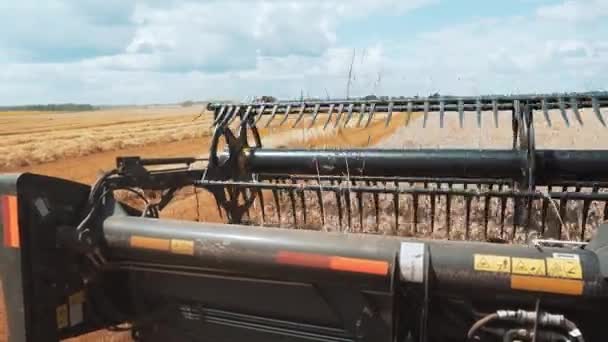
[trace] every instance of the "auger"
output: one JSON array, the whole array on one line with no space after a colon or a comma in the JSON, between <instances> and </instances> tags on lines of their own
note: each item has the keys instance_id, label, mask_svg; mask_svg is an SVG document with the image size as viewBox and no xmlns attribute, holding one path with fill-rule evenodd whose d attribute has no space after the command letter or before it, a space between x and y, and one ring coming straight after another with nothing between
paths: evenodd
<instances>
[{"instance_id":1,"label":"auger","mask_svg":"<svg viewBox=\"0 0 608 342\"><path fill-rule=\"evenodd\" d=\"M607 93L577 93L569 94L422 98L226 104L209 104L208 111L214 115L209 157L157 158L119 157L115 169L107 172L91 186L34 174L0 174L0 200L3 243L0 247L2 287L7 309L9 341L56 341L99 329L128 330L136 341L400 341L606 341L602 318L608 313L608 224L608 150L536 149L534 117L541 114L547 125L553 125L557 113L567 125L606 125L603 110L608 104ZM502 149L407 149L357 148L335 149L271 148L263 146L263 129L364 129L373 125L409 124L420 120L425 127L437 116L441 127L448 116L457 116L460 127L471 114L480 129L486 115L498 126L499 116L510 115L512 143ZM164 218L163 211L185 187L204 190L216 204L221 221L194 222Z\"/></svg>"}]
</instances>

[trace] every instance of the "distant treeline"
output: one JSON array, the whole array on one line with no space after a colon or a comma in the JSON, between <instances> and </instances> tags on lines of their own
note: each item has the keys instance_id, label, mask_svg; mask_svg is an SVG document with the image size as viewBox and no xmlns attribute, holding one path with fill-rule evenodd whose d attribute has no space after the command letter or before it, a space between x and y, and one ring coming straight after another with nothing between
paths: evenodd
<instances>
[{"instance_id":1,"label":"distant treeline","mask_svg":"<svg viewBox=\"0 0 608 342\"><path fill-rule=\"evenodd\" d=\"M0 111L91 111L97 108L89 104L75 104L69 103L67 104L57 104L35 105L11 106L0 106Z\"/></svg>"}]
</instances>

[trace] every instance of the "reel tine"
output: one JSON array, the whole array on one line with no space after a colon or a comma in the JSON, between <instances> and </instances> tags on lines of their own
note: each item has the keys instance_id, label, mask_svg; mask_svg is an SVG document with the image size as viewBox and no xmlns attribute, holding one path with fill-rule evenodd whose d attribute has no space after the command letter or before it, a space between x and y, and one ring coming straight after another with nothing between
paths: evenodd
<instances>
[{"instance_id":1,"label":"reel tine","mask_svg":"<svg viewBox=\"0 0 608 342\"><path fill-rule=\"evenodd\" d=\"M255 119L254 123L254 127L260 121L263 116L263 113L265 109L265 105L261 105L259 108L259 113ZM254 116L256 115L254 112ZM276 108L276 105L275 106Z\"/></svg>"},{"instance_id":2,"label":"reel tine","mask_svg":"<svg viewBox=\"0 0 608 342\"><path fill-rule=\"evenodd\" d=\"M248 122L252 112L252 106L250 105L249 104L246 108L246 110L242 120L240 123L241 128L242 127L245 126L247 122Z\"/></svg>"},{"instance_id":3,"label":"reel tine","mask_svg":"<svg viewBox=\"0 0 608 342\"><path fill-rule=\"evenodd\" d=\"M360 106L360 114L357 122L356 127L359 128L365 115L366 111L366 104L364 103L363 102Z\"/></svg>"},{"instance_id":4,"label":"reel tine","mask_svg":"<svg viewBox=\"0 0 608 342\"><path fill-rule=\"evenodd\" d=\"M237 105L234 110L232 114L226 124L228 126L230 126L234 121L238 115L239 111L240 111L241 107Z\"/></svg>"},{"instance_id":5,"label":"reel tine","mask_svg":"<svg viewBox=\"0 0 608 342\"><path fill-rule=\"evenodd\" d=\"M468 242L469 239L470 233L470 223L471 207L472 197L469 195L465 195L465 238Z\"/></svg>"},{"instance_id":6,"label":"reel tine","mask_svg":"<svg viewBox=\"0 0 608 342\"><path fill-rule=\"evenodd\" d=\"M366 123L365 128L368 128L374 116L375 112L376 103L372 103L370 107L369 112L368 119ZM389 104L389 112L392 110Z\"/></svg>"},{"instance_id":7,"label":"reel tine","mask_svg":"<svg viewBox=\"0 0 608 342\"><path fill-rule=\"evenodd\" d=\"M224 120L224 119L228 113L228 109L227 111L228 106L221 106L218 114L213 123L213 126L220 126L220 122L221 124Z\"/></svg>"},{"instance_id":8,"label":"reel tine","mask_svg":"<svg viewBox=\"0 0 608 342\"><path fill-rule=\"evenodd\" d=\"M600 122L605 128L607 125L601 113L600 109L599 102L598 98L594 97L591 98L593 111Z\"/></svg>"},{"instance_id":9,"label":"reel tine","mask_svg":"<svg viewBox=\"0 0 608 342\"><path fill-rule=\"evenodd\" d=\"M549 202L550 198L548 201L545 197L542 197L541 219L541 234L544 235L545 233L546 227Z\"/></svg>"},{"instance_id":10,"label":"reel tine","mask_svg":"<svg viewBox=\"0 0 608 342\"><path fill-rule=\"evenodd\" d=\"M321 219L322 225L324 228L325 224L325 213L322 195L322 193L320 189L317 189L316 192L317 196L317 200L318 200L321 213Z\"/></svg>"},{"instance_id":11,"label":"reel tine","mask_svg":"<svg viewBox=\"0 0 608 342\"><path fill-rule=\"evenodd\" d=\"M413 222L413 227L414 233L418 233L418 213L419 201L419 197L417 193L413 193L412 201L413 217L412 216Z\"/></svg>"},{"instance_id":12,"label":"reel tine","mask_svg":"<svg viewBox=\"0 0 608 342\"><path fill-rule=\"evenodd\" d=\"M584 241L585 237L585 235L586 225L590 208L591 201L589 200L583 200L582 216L581 225L581 232L580 241ZM592 193L597 193L599 189L598 185L594 185L592 189Z\"/></svg>"},{"instance_id":13,"label":"reel tine","mask_svg":"<svg viewBox=\"0 0 608 342\"><path fill-rule=\"evenodd\" d=\"M335 190L336 201L338 212L338 217L339 231L341 232L343 231L342 226L343 217L342 214L342 207L341 190L339 189L337 190Z\"/></svg>"},{"instance_id":14,"label":"reel tine","mask_svg":"<svg viewBox=\"0 0 608 342\"><path fill-rule=\"evenodd\" d=\"M431 232L434 232L435 223L436 205L436 197L435 193L431 193L430 197L431 203Z\"/></svg>"},{"instance_id":15,"label":"reel tine","mask_svg":"<svg viewBox=\"0 0 608 342\"><path fill-rule=\"evenodd\" d=\"M558 239L560 239L563 231L566 227L564 227L563 222L565 218L566 211L568 199L567 197L567 193L563 193L566 195L561 197L559 203L559 214L562 219L560 223L560 227L559 232Z\"/></svg>"},{"instance_id":16,"label":"reel tine","mask_svg":"<svg viewBox=\"0 0 608 342\"><path fill-rule=\"evenodd\" d=\"M225 114L226 108L227 107L226 105L222 105L219 110L217 115L214 120L213 125L214 126L216 126L222 121Z\"/></svg>"},{"instance_id":17,"label":"reel tine","mask_svg":"<svg viewBox=\"0 0 608 342\"><path fill-rule=\"evenodd\" d=\"M484 240L487 240L488 236L489 216L489 209L491 202L491 198L489 195L485 195L487 196L484 196Z\"/></svg>"},{"instance_id":18,"label":"reel tine","mask_svg":"<svg viewBox=\"0 0 608 342\"><path fill-rule=\"evenodd\" d=\"M399 209L400 205L399 196L399 187L398 182L395 182L395 187L393 195L393 201L394 211L395 221L394 232L398 232L399 230Z\"/></svg>"},{"instance_id":19,"label":"reel tine","mask_svg":"<svg viewBox=\"0 0 608 342\"><path fill-rule=\"evenodd\" d=\"M296 205L295 196L293 188L288 189L288 193L291 205L293 222L295 228L296 226L297 228L297 218Z\"/></svg>"},{"instance_id":20,"label":"reel tine","mask_svg":"<svg viewBox=\"0 0 608 342\"><path fill-rule=\"evenodd\" d=\"M390 102L388 106L388 110L387 117L385 125L385 129L386 128L389 126L393 113L393 109L394 103L392 102Z\"/></svg>"},{"instance_id":21,"label":"reel tine","mask_svg":"<svg viewBox=\"0 0 608 342\"><path fill-rule=\"evenodd\" d=\"M413 110L413 103L412 101L408 101L407 106L407 114L405 124L406 126L409 125L411 118Z\"/></svg>"},{"instance_id":22,"label":"reel tine","mask_svg":"<svg viewBox=\"0 0 608 342\"><path fill-rule=\"evenodd\" d=\"M261 210L262 225L265 225L266 219L265 209L265 205L264 201L263 194L262 190L259 188L257 188L257 195Z\"/></svg>"},{"instance_id":23,"label":"reel tine","mask_svg":"<svg viewBox=\"0 0 608 342\"><path fill-rule=\"evenodd\" d=\"M308 221L307 218L307 213L305 197L305 193L303 189L298 190L302 208L303 220L304 225L306 225ZM293 184L297 184L295 179L293 179L292 182ZM306 184L306 182L304 179L304 183Z\"/></svg>"},{"instance_id":24,"label":"reel tine","mask_svg":"<svg viewBox=\"0 0 608 342\"><path fill-rule=\"evenodd\" d=\"M281 226L281 211L279 194L278 190L275 188L273 188L272 191L273 196L275 204L278 222L279 226ZM276 184L279 184L278 180L277 182L276 180Z\"/></svg>"},{"instance_id":25,"label":"reel tine","mask_svg":"<svg viewBox=\"0 0 608 342\"><path fill-rule=\"evenodd\" d=\"M570 123L566 113L564 101L562 97L558 97L558 105L563 119L567 127L571 126L570 125Z\"/></svg>"},{"instance_id":26,"label":"reel tine","mask_svg":"<svg viewBox=\"0 0 608 342\"><path fill-rule=\"evenodd\" d=\"M439 108L440 122L440 128L443 128L444 126L444 118L445 114L444 110L445 106L445 102L442 100L440 100L439 104L440 110Z\"/></svg>"},{"instance_id":27,"label":"reel tine","mask_svg":"<svg viewBox=\"0 0 608 342\"><path fill-rule=\"evenodd\" d=\"M378 232L380 224L380 217L379 198L379 194L376 192L374 192L373 195L373 199L375 212L376 222L376 232ZM378 186L378 182L373 183L376 187ZM368 180L368 187L370 183Z\"/></svg>"},{"instance_id":28,"label":"reel tine","mask_svg":"<svg viewBox=\"0 0 608 342\"><path fill-rule=\"evenodd\" d=\"M498 114L498 104L496 99L492 99L492 108L494 119L496 129L497 128L499 127Z\"/></svg>"},{"instance_id":29,"label":"reel tine","mask_svg":"<svg viewBox=\"0 0 608 342\"><path fill-rule=\"evenodd\" d=\"M348 232L352 231L352 215L351 198L351 194L350 187L346 187L348 188L345 191L345 204L347 212L347 230Z\"/></svg>"},{"instance_id":30,"label":"reel tine","mask_svg":"<svg viewBox=\"0 0 608 342\"><path fill-rule=\"evenodd\" d=\"M476 104L477 122L478 128L481 128L482 126L482 115L481 111L482 107L482 104L480 99L476 99Z\"/></svg>"},{"instance_id":31,"label":"reel tine","mask_svg":"<svg viewBox=\"0 0 608 342\"><path fill-rule=\"evenodd\" d=\"M464 105L462 100L459 100L458 103L459 122L461 130L464 126Z\"/></svg>"},{"instance_id":32,"label":"reel tine","mask_svg":"<svg viewBox=\"0 0 608 342\"><path fill-rule=\"evenodd\" d=\"M320 104L316 104L314 108L313 117L311 122L309 126L309 128L312 128L314 125L315 121L316 121L319 114Z\"/></svg>"},{"instance_id":33,"label":"reel tine","mask_svg":"<svg viewBox=\"0 0 608 342\"><path fill-rule=\"evenodd\" d=\"M548 127L552 127L552 123L549 115L547 106L547 102L546 98L542 98L541 101L541 108L545 119L547 123Z\"/></svg>"},{"instance_id":34,"label":"reel tine","mask_svg":"<svg viewBox=\"0 0 608 342\"><path fill-rule=\"evenodd\" d=\"M348 107L348 111L346 119L344 123L344 127L346 128L351 119L353 115L354 105L352 102Z\"/></svg>"},{"instance_id":35,"label":"reel tine","mask_svg":"<svg viewBox=\"0 0 608 342\"><path fill-rule=\"evenodd\" d=\"M328 126L331 120L333 113L333 109L334 111L335 104L330 104L328 111L328 116L326 121L323 127L323 130L325 130Z\"/></svg>"},{"instance_id":36,"label":"reel tine","mask_svg":"<svg viewBox=\"0 0 608 342\"><path fill-rule=\"evenodd\" d=\"M603 215L604 216L603 219L604 221L608 220L608 201L605 201L604 203L605 205Z\"/></svg>"},{"instance_id":37,"label":"reel tine","mask_svg":"<svg viewBox=\"0 0 608 342\"><path fill-rule=\"evenodd\" d=\"M341 118L343 114L344 108L344 104L340 104L337 113L336 120L334 126L334 128L337 128L341 119Z\"/></svg>"},{"instance_id":38,"label":"reel tine","mask_svg":"<svg viewBox=\"0 0 608 342\"><path fill-rule=\"evenodd\" d=\"M426 100L424 102L424 109L423 124L423 128L426 128L428 118L429 108L429 102L430 101Z\"/></svg>"},{"instance_id":39,"label":"reel tine","mask_svg":"<svg viewBox=\"0 0 608 342\"><path fill-rule=\"evenodd\" d=\"M303 103L300 108L299 113L299 115L292 127L293 128L295 128L303 118L305 113L306 105L307 104Z\"/></svg>"},{"instance_id":40,"label":"reel tine","mask_svg":"<svg viewBox=\"0 0 608 342\"><path fill-rule=\"evenodd\" d=\"M272 110L270 118L268 119L265 125L265 127L268 127L275 118L278 112L278 105L274 105ZM289 105L286 109L286 115L289 111ZM280 122L279 125L282 125L283 123L284 122Z\"/></svg>"},{"instance_id":41,"label":"reel tine","mask_svg":"<svg viewBox=\"0 0 608 342\"><path fill-rule=\"evenodd\" d=\"M446 195L446 230L447 238L450 239L451 221L451 194L448 192ZM452 190L452 185L451 183L447 183L450 191Z\"/></svg>"},{"instance_id":42,"label":"reel tine","mask_svg":"<svg viewBox=\"0 0 608 342\"><path fill-rule=\"evenodd\" d=\"M502 238L504 237L505 223L505 215L507 203L508 198L502 197L500 199L500 237Z\"/></svg>"},{"instance_id":43,"label":"reel tine","mask_svg":"<svg viewBox=\"0 0 608 342\"><path fill-rule=\"evenodd\" d=\"M360 231L363 231L363 206L363 195L361 191L357 191L356 194L357 198L357 202L359 213L359 217ZM353 186L357 186L355 181L352 182Z\"/></svg>"},{"instance_id":44,"label":"reel tine","mask_svg":"<svg viewBox=\"0 0 608 342\"><path fill-rule=\"evenodd\" d=\"M219 125L222 127L226 127L231 120L236 114L236 110L238 107L239 106L232 107L234 106L230 106L229 109L227 109L223 119L221 123Z\"/></svg>"},{"instance_id":45,"label":"reel tine","mask_svg":"<svg viewBox=\"0 0 608 342\"><path fill-rule=\"evenodd\" d=\"M578 108L578 100L574 97L572 97L570 103L572 109L574 113L577 120L582 127L583 125L582 117Z\"/></svg>"}]
</instances>

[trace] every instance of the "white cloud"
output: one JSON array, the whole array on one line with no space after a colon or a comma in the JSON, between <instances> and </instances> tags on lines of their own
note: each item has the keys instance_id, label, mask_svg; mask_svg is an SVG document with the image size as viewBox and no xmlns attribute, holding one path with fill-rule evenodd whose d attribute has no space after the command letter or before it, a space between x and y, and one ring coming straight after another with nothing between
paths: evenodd
<instances>
[{"instance_id":1,"label":"white cloud","mask_svg":"<svg viewBox=\"0 0 608 342\"><path fill-rule=\"evenodd\" d=\"M568 0L556 5L541 6L537 11L538 17L545 19L556 20L579 21L591 21L608 15L608 1L604 0Z\"/></svg>"},{"instance_id":2,"label":"white cloud","mask_svg":"<svg viewBox=\"0 0 608 342\"><path fill-rule=\"evenodd\" d=\"M27 44L18 45L18 39L0 38L0 48L11 53L11 59L0 57L0 103L62 102L119 103L172 102L188 99L233 98L271 94L283 98L299 96L301 91L319 97L345 95L348 69L353 50L340 39L340 26L346 22L357 23L366 16L390 13L400 20L398 14L437 2L432 0L400 1L396 0L260 1L138 1L120 10L121 15L112 22L102 18L113 11L112 5L97 8L94 2L87 6L66 5L58 0L53 0L56 27L49 29L48 37L32 37L29 32L13 31L27 36ZM572 5L570 1L543 7L519 17L491 18L454 25L415 35L404 32L402 40L390 41L382 40L357 51L351 95L366 95L372 92L394 95L425 95L435 92L458 94L597 90L608 86L608 29L608 25L597 19L605 15L606 1L586 0L586 12L593 12L592 16L563 16ZM56 59L34 63L18 54L44 54L43 50L31 48L36 38L59 49L100 49L100 53L67 62ZM18 6L22 18L28 10ZM69 43L62 44L60 32Z\"/></svg>"}]
</instances>

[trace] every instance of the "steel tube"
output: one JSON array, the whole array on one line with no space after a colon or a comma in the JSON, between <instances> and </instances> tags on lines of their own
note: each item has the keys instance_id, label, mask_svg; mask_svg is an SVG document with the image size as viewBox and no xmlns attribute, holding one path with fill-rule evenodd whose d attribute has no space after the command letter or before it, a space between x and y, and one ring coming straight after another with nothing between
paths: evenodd
<instances>
[{"instance_id":1,"label":"steel tube","mask_svg":"<svg viewBox=\"0 0 608 342\"><path fill-rule=\"evenodd\" d=\"M248 154L247 165L251 172L262 172L295 174L348 175L388 176L484 178L488 175L498 178L511 178L523 175L523 168L525 164L525 154L508 150L386 150L377 149L355 150L294 150L270 149L254 149Z\"/></svg>"},{"instance_id":2,"label":"steel tube","mask_svg":"<svg viewBox=\"0 0 608 342\"><path fill-rule=\"evenodd\" d=\"M317 175L390 176L413 177L512 179L518 181L523 177L527 164L525 152L513 150L479 150L453 149L441 150L429 149L411 150L363 149L337 150L269 149L250 149L246 154L246 165L250 172L260 173L307 174ZM537 185L552 184L567 181L608 181L608 150L587 151L573 150L536 150L535 180Z\"/></svg>"},{"instance_id":3,"label":"steel tube","mask_svg":"<svg viewBox=\"0 0 608 342\"><path fill-rule=\"evenodd\" d=\"M104 221L104 235L111 252L111 259L118 261L157 263L173 264L179 267L198 267L199 272L220 272L249 277L270 277L277 280L294 280L316 282L352 282L352 286L381 290L387 290L394 272L402 272L401 267L408 267L410 260L401 258L402 243L424 245L420 253L425 255L428 272L425 276L434 294L464 293L472 297L492 297L500 293L512 296L511 300L526 298L512 283L516 265L506 264L502 270L489 272L477 269L474 256L508 258L507 263L515 262L510 258L521 258L543 260L565 253L580 261L581 274L579 282L580 290L579 296L590 297L604 297L608 294L600 270L602 261L593 251L564 248L531 248L523 246L468 242L412 240L391 236L333 233L313 231L279 229L245 226L125 217L110 217ZM360 260L374 261L388 264L388 271L382 274L358 273L336 269L324 264L323 257L339 257L342 263ZM295 263L286 262L282 255L295 255ZM488 264L491 271L497 266ZM537 291L552 293L541 288ZM496 262L489 258L487 263Z\"/></svg>"}]
</instances>

